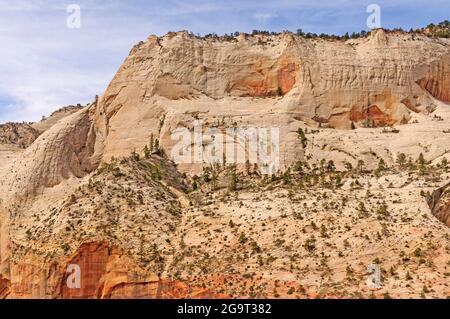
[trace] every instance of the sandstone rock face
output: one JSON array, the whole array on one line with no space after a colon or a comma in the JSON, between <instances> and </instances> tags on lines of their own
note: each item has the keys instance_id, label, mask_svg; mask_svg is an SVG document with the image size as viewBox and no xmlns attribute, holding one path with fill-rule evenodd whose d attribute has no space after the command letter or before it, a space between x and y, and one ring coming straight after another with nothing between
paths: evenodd
<instances>
[{"instance_id":1,"label":"sandstone rock face","mask_svg":"<svg viewBox=\"0 0 450 319\"><path fill-rule=\"evenodd\" d=\"M230 42L197 38L185 32L169 34L160 38L152 37L134 47L98 104L96 120L104 140L102 154L105 158L122 155L132 147L141 148L152 132L157 136L168 153L173 145L170 139L170 132L178 127L190 127L195 117L212 124L225 118L227 127L234 123L245 127L274 126L282 128L283 142L280 148L284 158L298 148L298 141L293 133L302 121L315 126L319 123L338 128L350 128L352 121L359 125L390 125L410 120L411 113L430 113L436 108L429 94L444 101L448 100L449 41L430 39L425 36L393 33L377 29L367 38L344 42L302 38L291 35L239 37ZM166 122L159 126L162 117Z\"/></svg>"},{"instance_id":2,"label":"sandstone rock face","mask_svg":"<svg viewBox=\"0 0 450 319\"><path fill-rule=\"evenodd\" d=\"M94 150L96 135L96 130L89 117L88 109L85 110L63 119L54 126L52 130L44 132L23 154L19 162L12 163L11 174L8 184L4 186L17 190L16 195L33 195L43 187L51 187L57 185L63 180L73 176L78 177L82 177L97 167L98 161L92 157ZM20 167L20 170L16 170L15 167Z\"/></svg>"}]
</instances>

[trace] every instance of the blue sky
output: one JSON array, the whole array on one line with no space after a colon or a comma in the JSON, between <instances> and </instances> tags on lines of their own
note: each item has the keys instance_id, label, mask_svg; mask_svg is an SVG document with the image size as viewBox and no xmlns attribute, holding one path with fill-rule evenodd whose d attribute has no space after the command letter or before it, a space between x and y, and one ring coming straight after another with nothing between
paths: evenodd
<instances>
[{"instance_id":1,"label":"blue sky","mask_svg":"<svg viewBox=\"0 0 450 319\"><path fill-rule=\"evenodd\" d=\"M373 2L381 6L382 26L386 28L401 27L406 29L425 26L429 23L450 19L450 0L270 0L212 1L200 0L155 1L151 0L112 0L108 1L94 0L0 0L0 122L11 121L35 121L59 107L70 104L86 103L92 100L96 94L101 94L134 44L145 39L151 34L162 35L169 31L187 30L202 34L214 32L220 34L238 31L250 32L254 29L276 31L301 29L305 31L341 34L366 29L367 6ZM69 29L65 23L69 15L66 11L68 5L74 3L81 6L81 29Z\"/></svg>"}]
</instances>

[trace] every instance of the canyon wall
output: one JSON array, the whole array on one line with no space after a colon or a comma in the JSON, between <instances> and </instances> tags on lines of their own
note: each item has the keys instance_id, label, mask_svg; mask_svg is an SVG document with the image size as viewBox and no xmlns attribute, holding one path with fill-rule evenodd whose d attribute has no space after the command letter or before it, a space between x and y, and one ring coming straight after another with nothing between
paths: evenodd
<instances>
[{"instance_id":1,"label":"canyon wall","mask_svg":"<svg viewBox=\"0 0 450 319\"><path fill-rule=\"evenodd\" d=\"M345 41L334 41L318 39L307 39L287 33L277 36L239 36L231 40L201 39L186 32L170 33L163 37L152 36L135 46L103 95L99 99L96 114L96 122L104 138L101 154L106 158L125 154L131 147L141 148L153 133L168 152L174 146L169 134L177 127L191 128L195 118L210 124L224 122L226 127L236 123L244 127L281 127L284 138L281 147L282 158L288 158L299 146L294 132L301 122L314 126L320 125L350 130L352 123L357 126L383 126L407 122L413 113L431 113L436 107L431 97L448 102L450 57L450 42L446 39L433 39L425 36L376 30L369 37Z\"/></svg>"},{"instance_id":2,"label":"canyon wall","mask_svg":"<svg viewBox=\"0 0 450 319\"><path fill-rule=\"evenodd\" d=\"M450 227L450 184L442 187L433 192L428 201L433 214L440 220L445 224Z\"/></svg>"}]
</instances>

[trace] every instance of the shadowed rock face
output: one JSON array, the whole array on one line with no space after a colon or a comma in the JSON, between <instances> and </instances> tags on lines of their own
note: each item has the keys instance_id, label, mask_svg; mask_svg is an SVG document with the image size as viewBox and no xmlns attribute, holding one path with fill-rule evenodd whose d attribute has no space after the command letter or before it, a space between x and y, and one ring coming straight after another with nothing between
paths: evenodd
<instances>
[{"instance_id":1,"label":"shadowed rock face","mask_svg":"<svg viewBox=\"0 0 450 319\"><path fill-rule=\"evenodd\" d=\"M450 196L447 195L445 201L446 199L446 204L444 201L444 205L442 208L440 212L437 216L443 221L445 222L448 227L450 227Z\"/></svg>"},{"instance_id":2,"label":"shadowed rock face","mask_svg":"<svg viewBox=\"0 0 450 319\"><path fill-rule=\"evenodd\" d=\"M100 293L100 281L107 271L107 265L110 254L110 251L108 246L104 244L83 244L80 248L76 255L69 261L68 265L75 264L80 267L81 282L82 282L80 289L70 289L67 285L67 275L63 277L63 280L61 284L61 297L67 299L88 298L90 299L98 297Z\"/></svg>"},{"instance_id":3,"label":"shadowed rock face","mask_svg":"<svg viewBox=\"0 0 450 319\"><path fill-rule=\"evenodd\" d=\"M0 276L0 299L3 299L7 297L10 293L9 287L10 285L8 280Z\"/></svg>"},{"instance_id":4,"label":"shadowed rock face","mask_svg":"<svg viewBox=\"0 0 450 319\"><path fill-rule=\"evenodd\" d=\"M228 85L230 88L225 91L224 95L228 94L241 96L262 97L281 96L290 92L296 83L299 69L299 66L292 57L282 57L277 60L270 60L266 58L262 58L250 65L247 71L248 74L243 74L242 77L235 80Z\"/></svg>"},{"instance_id":5,"label":"shadowed rock face","mask_svg":"<svg viewBox=\"0 0 450 319\"><path fill-rule=\"evenodd\" d=\"M450 55L446 55L439 60L432 63L429 68L425 78L421 79L418 83L421 87L428 91L431 95L442 101L450 102Z\"/></svg>"},{"instance_id":6,"label":"shadowed rock face","mask_svg":"<svg viewBox=\"0 0 450 319\"><path fill-rule=\"evenodd\" d=\"M428 201L433 214L441 221L445 224L450 227L450 184L449 184L435 191L431 196Z\"/></svg>"}]
</instances>

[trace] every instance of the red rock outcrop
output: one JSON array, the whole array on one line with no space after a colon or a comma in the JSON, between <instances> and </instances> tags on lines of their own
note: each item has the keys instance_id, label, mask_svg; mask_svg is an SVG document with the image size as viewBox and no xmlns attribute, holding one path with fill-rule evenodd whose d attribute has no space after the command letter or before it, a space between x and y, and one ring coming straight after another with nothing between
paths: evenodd
<instances>
[{"instance_id":1,"label":"red rock outcrop","mask_svg":"<svg viewBox=\"0 0 450 319\"><path fill-rule=\"evenodd\" d=\"M237 127L280 127L280 160L285 169L302 159L305 152L297 133L297 128L319 123L336 128L351 128L351 122L369 122L378 125L392 125L407 119L410 112L430 113L437 102L429 95L448 101L448 42L403 34L387 34L377 29L370 37L346 41L333 41L281 35L267 37L263 42L255 36L226 42L192 36L184 32L171 34L141 43L134 48L104 94L87 108L58 121L0 173L0 253L0 298L225 298L221 290L240 297L238 289L220 289L226 284L228 267L264 265L268 273L278 268L280 281L293 281L285 266L269 256L259 261L253 253L261 247L227 246L217 253L211 239L222 246L225 237L221 231L229 223L217 224L216 230L198 227L190 239L189 249L185 247L184 235L210 217L210 211L194 212L194 224L184 224L182 200L190 202L179 183L169 183L181 167L169 169L150 161L135 159L153 137L168 155L173 145L171 135L178 126L189 128L195 119ZM319 130L311 147L314 161L340 143L343 149L336 161L366 159L376 153L392 162L393 155L409 141L403 135L391 145L390 139L359 147L364 137L331 130ZM440 192L432 212L448 225L449 207L448 196ZM273 243L266 243L268 252L274 251L288 261L292 247L302 248L304 238L300 234L288 249L274 248ZM80 288L68 287L67 282L71 274L66 271L71 264L80 266ZM278 207L267 209L272 224L287 204L281 198ZM420 149L435 137L445 141L441 130L420 138ZM231 284L244 282L242 268L229 270L237 276ZM132 161L129 167L111 165L111 157L120 158L124 165ZM263 285L258 293L272 295L275 287ZM354 256L374 246L362 242ZM238 234L229 228L225 235L237 242ZM443 143L434 141L440 147L431 147L430 154L441 152ZM307 227L291 215L290 225ZM194 164L187 163L184 171L192 173ZM218 210L228 219L229 214L222 205ZM234 260L235 249L240 249L239 259ZM424 221L420 229L436 229L429 227ZM391 237L387 242L396 244L397 237ZM72 256L68 257L81 243L85 243ZM252 222L262 231L272 231ZM219 232L207 238L204 229L211 233ZM209 246L208 250L200 252L198 248ZM347 262L356 259L349 253ZM154 245L156 252L147 250ZM302 249L302 256L309 258ZM109 173L101 177L101 171Z\"/></svg>"},{"instance_id":2,"label":"red rock outcrop","mask_svg":"<svg viewBox=\"0 0 450 319\"><path fill-rule=\"evenodd\" d=\"M230 93L232 94L238 92L239 95L245 96L260 97L279 96L289 93L295 85L299 68L298 64L294 62L292 58L283 57L277 61L273 62L266 58L262 58L257 62L251 65L248 74L231 85Z\"/></svg>"},{"instance_id":3,"label":"red rock outcrop","mask_svg":"<svg viewBox=\"0 0 450 319\"><path fill-rule=\"evenodd\" d=\"M227 296L222 294L213 292L205 288L197 287L181 281L161 278L156 275L150 275L141 269L127 256L119 248L113 248L105 243L87 243L82 245L68 261L59 265L55 264L38 266L40 262L32 263L16 264L12 266L14 282L11 288L8 280L0 278L0 298L46 298L69 299L137 299L141 298L152 299L207 298L222 298ZM70 265L78 265L80 272L80 288L69 286L74 272L67 272Z\"/></svg>"},{"instance_id":4,"label":"red rock outcrop","mask_svg":"<svg viewBox=\"0 0 450 319\"><path fill-rule=\"evenodd\" d=\"M67 275L63 278L61 285L61 294L59 297L63 299L122 299L126 298L167 299L192 298L218 298L222 296L203 288L192 287L185 283L179 281L160 278L156 275L150 275L146 274L129 259L123 253L120 249L114 247L112 248L104 243L89 243L81 246L74 257L70 259L66 266L73 264L78 265L81 271L81 289L71 289L66 285Z\"/></svg>"},{"instance_id":5,"label":"red rock outcrop","mask_svg":"<svg viewBox=\"0 0 450 319\"><path fill-rule=\"evenodd\" d=\"M377 105L370 105L366 110L361 110L358 108L352 108L350 115L350 120L354 122L358 122L365 121L371 122L376 125L382 125L380 126L391 125L397 122L389 115L391 114L387 114L381 111Z\"/></svg>"},{"instance_id":6,"label":"red rock outcrop","mask_svg":"<svg viewBox=\"0 0 450 319\"><path fill-rule=\"evenodd\" d=\"M446 200L447 201L443 203L443 205L440 210L437 214L437 217L445 223L446 223L446 225L450 227L450 196L447 196Z\"/></svg>"},{"instance_id":7,"label":"red rock outcrop","mask_svg":"<svg viewBox=\"0 0 450 319\"><path fill-rule=\"evenodd\" d=\"M80 267L81 273L81 289L70 289L67 284L68 274L67 274L62 278L61 289L61 297L67 299L72 299L85 298L89 299L96 298L100 295L100 282L106 273L108 260L110 256L110 250L108 244L101 244L93 243L89 244L85 244L81 246L75 256L69 261L67 266L72 264Z\"/></svg>"}]
</instances>

